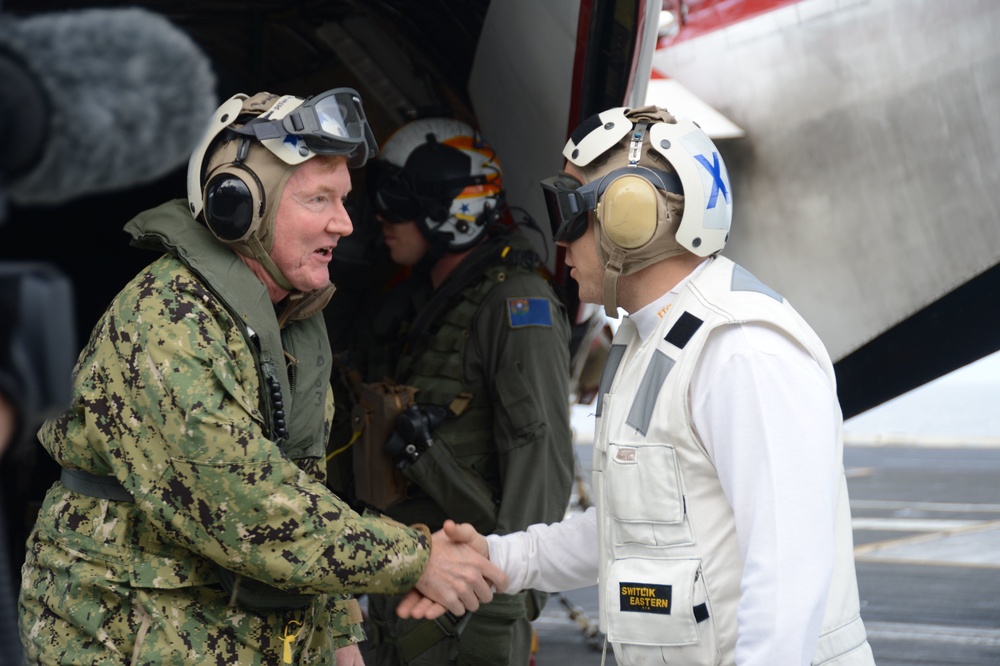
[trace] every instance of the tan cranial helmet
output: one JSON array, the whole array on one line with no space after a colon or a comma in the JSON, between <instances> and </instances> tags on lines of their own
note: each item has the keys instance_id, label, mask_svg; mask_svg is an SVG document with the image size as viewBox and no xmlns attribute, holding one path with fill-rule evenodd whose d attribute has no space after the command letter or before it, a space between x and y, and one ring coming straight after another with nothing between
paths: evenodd
<instances>
[{"instance_id":1,"label":"tan cranial helmet","mask_svg":"<svg viewBox=\"0 0 1000 666\"><path fill-rule=\"evenodd\" d=\"M712 140L692 120L676 119L664 109L650 106L636 109L614 108L588 118L574 131L562 155L585 177L582 184L566 173L542 182L556 241L572 241L585 231L589 212L594 210L597 220L598 255L605 268L604 303L608 316L617 316L617 282L620 275L628 275L661 260L687 252L706 257L721 250L728 239L733 209L728 173Z\"/></svg>"},{"instance_id":2,"label":"tan cranial helmet","mask_svg":"<svg viewBox=\"0 0 1000 666\"><path fill-rule=\"evenodd\" d=\"M358 92L347 88L337 88L306 99L263 92L252 96L237 94L222 104L213 116L200 145L191 156L188 169L188 207L195 218L202 218L211 233L243 255L256 259L281 288L291 291L292 287L268 255L274 244L275 217L282 190L297 166L319 155L339 155L345 158L349 167L360 167L377 153L377 146L365 116Z\"/></svg>"}]
</instances>

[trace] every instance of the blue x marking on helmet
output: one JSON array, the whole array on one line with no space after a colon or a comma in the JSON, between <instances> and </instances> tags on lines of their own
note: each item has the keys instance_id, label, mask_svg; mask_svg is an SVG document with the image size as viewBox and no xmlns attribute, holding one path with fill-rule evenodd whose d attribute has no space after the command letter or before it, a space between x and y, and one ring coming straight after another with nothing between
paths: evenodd
<instances>
[{"instance_id":1,"label":"blue x marking on helmet","mask_svg":"<svg viewBox=\"0 0 1000 666\"><path fill-rule=\"evenodd\" d=\"M713 185L707 205L707 209L714 208L717 203L717 199L720 192L728 203L728 191L725 183L722 178L720 157L717 152L712 152L713 160L711 164L704 155L696 155L695 158L712 176L713 180Z\"/></svg>"}]
</instances>

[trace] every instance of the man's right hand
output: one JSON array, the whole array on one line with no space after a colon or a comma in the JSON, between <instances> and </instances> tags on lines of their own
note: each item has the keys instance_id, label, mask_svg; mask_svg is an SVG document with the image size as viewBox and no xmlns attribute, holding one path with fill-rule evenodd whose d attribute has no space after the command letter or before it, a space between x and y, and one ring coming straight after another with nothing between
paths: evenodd
<instances>
[{"instance_id":1,"label":"man's right hand","mask_svg":"<svg viewBox=\"0 0 1000 666\"><path fill-rule=\"evenodd\" d=\"M503 591L507 584L506 575L488 560L488 548L485 538L477 533L470 524L457 525L449 519L444 525L444 529L434 533L430 559L414 590L407 594L397 607L397 614L401 617L433 619L448 611L458 615L477 610L481 603L487 603L492 600L494 591Z\"/></svg>"},{"instance_id":2,"label":"man's right hand","mask_svg":"<svg viewBox=\"0 0 1000 666\"><path fill-rule=\"evenodd\" d=\"M470 546L480 555L488 560L490 559L489 546L485 536L479 534L471 524L467 523L458 524L451 520L446 520L441 531L453 542L464 543Z\"/></svg>"}]
</instances>

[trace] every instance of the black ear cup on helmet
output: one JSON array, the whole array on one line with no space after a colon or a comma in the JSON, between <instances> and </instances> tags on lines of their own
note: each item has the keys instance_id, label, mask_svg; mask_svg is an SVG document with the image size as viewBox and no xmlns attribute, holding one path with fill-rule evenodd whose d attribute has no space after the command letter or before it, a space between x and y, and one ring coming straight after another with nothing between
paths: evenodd
<instances>
[{"instance_id":1,"label":"black ear cup on helmet","mask_svg":"<svg viewBox=\"0 0 1000 666\"><path fill-rule=\"evenodd\" d=\"M239 171L235 173L224 168L221 172L211 177L205 187L204 200L204 214L207 227L219 239L226 242L231 242L244 240L253 234L259 226L264 212L264 199L261 185L252 171L237 165L229 165L238 167Z\"/></svg>"},{"instance_id":2,"label":"black ear cup on helmet","mask_svg":"<svg viewBox=\"0 0 1000 666\"><path fill-rule=\"evenodd\" d=\"M432 201L428 204L426 210L426 216L435 223L444 223L450 216L450 208L451 202Z\"/></svg>"},{"instance_id":3,"label":"black ear cup on helmet","mask_svg":"<svg viewBox=\"0 0 1000 666\"><path fill-rule=\"evenodd\" d=\"M485 205L484 209L476 219L476 224L485 227L489 227L497 223L501 216L502 210L502 198L499 198L495 205Z\"/></svg>"}]
</instances>

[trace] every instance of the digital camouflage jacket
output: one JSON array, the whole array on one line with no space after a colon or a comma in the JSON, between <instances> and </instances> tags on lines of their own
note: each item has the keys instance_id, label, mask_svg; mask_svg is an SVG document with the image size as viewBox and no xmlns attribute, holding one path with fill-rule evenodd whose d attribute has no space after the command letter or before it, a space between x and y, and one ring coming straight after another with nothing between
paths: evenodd
<instances>
[{"instance_id":1,"label":"digital camouflage jacket","mask_svg":"<svg viewBox=\"0 0 1000 666\"><path fill-rule=\"evenodd\" d=\"M345 594L403 592L415 584L430 554L427 539L419 530L376 518L359 516L326 488L323 460L307 457L295 464L267 437L257 368L247 339L218 294L222 284L210 284L204 276L258 286L262 295L247 321L277 320L263 286L242 262L191 219L181 202L171 202L141 215L129 224L134 237L152 237L167 251L119 292L94 330L75 368L72 404L65 414L46 423L39 434L43 445L62 467L115 477L135 501L116 501L74 493L57 482L49 491L28 544L20 602L22 642L31 663L237 664L334 664L334 648L362 638ZM285 590L317 595L306 608L260 614L236 607L219 585L218 566ZM333 409L328 380L317 397L324 413L315 439L325 442ZM292 320L280 334L283 342L296 325ZM308 359L307 349L285 349Z\"/></svg>"}]
</instances>

